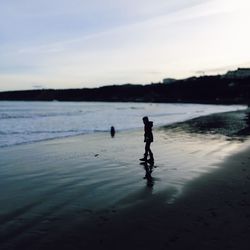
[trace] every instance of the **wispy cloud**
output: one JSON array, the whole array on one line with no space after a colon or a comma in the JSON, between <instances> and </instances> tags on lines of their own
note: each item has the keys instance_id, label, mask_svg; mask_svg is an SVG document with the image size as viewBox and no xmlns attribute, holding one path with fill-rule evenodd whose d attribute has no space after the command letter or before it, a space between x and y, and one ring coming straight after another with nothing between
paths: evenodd
<instances>
[{"instance_id":1,"label":"wispy cloud","mask_svg":"<svg viewBox=\"0 0 250 250\"><path fill-rule=\"evenodd\" d=\"M183 6L183 0L179 0L174 3L173 1L165 2L167 1L161 1L160 0L161 4L152 4L151 0L147 5L142 1L138 1L132 5L138 7L131 10L132 14L129 12L129 16L135 17L131 20L126 20L126 22L118 22L108 26L97 30L93 29L93 31L89 30L86 35L84 32L80 32L72 37L70 33L70 38L66 37L66 38L47 43L37 44L33 46L26 47L19 49L19 53L35 53L37 52L42 53L59 52L63 51L65 47L69 47L74 44L109 35L115 34L123 31L126 32L134 30L151 26L161 25L163 22L166 25L177 22L196 18L199 16L192 16L192 14L186 14L190 9L199 7L202 5L200 1L193 0ZM129 8L131 4L128 0L126 9L130 9ZM202 2L207 3L208 0L205 0ZM195 12L199 13L199 10Z\"/></svg>"},{"instance_id":2,"label":"wispy cloud","mask_svg":"<svg viewBox=\"0 0 250 250\"><path fill-rule=\"evenodd\" d=\"M168 1L162 0L155 1L147 0L129 1L116 0L96 1L80 1L58 0L52 1L52 8L47 0L39 1L26 0L22 1L13 0L0 3L0 46L0 83L8 82L9 86L13 86L21 88L28 82L31 86L44 83L49 87L71 87L80 85L84 82L88 86L95 86L102 83L143 82L159 81L166 76L181 78L188 76L201 69L218 69L228 65L235 65L249 60L250 56L248 50L250 35L245 31L248 29L249 17L247 9L249 5L246 0L210 0L198 1L172 0Z\"/></svg>"}]
</instances>

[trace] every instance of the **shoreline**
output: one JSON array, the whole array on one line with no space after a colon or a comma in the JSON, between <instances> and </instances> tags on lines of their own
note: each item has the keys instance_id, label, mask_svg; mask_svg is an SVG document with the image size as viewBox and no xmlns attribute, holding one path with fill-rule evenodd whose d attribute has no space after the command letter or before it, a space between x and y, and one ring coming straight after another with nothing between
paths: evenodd
<instances>
[{"instance_id":1,"label":"shoreline","mask_svg":"<svg viewBox=\"0 0 250 250\"><path fill-rule=\"evenodd\" d=\"M249 243L246 236L249 232L248 219L250 175L247 165L250 161L248 155L250 148L250 141L247 133L237 136L236 127L231 125L236 124L239 131L247 131L244 111L238 111L233 113L219 114L196 118L186 122L154 129L155 141L152 146L155 158L151 181L147 180L145 170L138 160L142 155L144 147L142 130L118 132L114 139L107 133L70 137L0 149L1 158L0 167L0 186L4 191L1 196L0 223L0 243L1 249L72 249L153 249L180 249L189 246L195 249L236 249L245 250L243 243ZM221 118L217 131L214 122ZM232 240L227 240L228 235L232 236Z\"/></svg>"},{"instance_id":2,"label":"shoreline","mask_svg":"<svg viewBox=\"0 0 250 250\"><path fill-rule=\"evenodd\" d=\"M246 108L247 109L241 109L234 111L228 111L203 115L196 117L187 119L183 121L175 122L165 125L164 124L160 125L154 127L154 130L158 130L164 128L170 129L174 129L176 127L180 128L180 127L186 130L187 126L187 125L191 125L191 127L195 120L202 120L207 117L220 116L229 114L242 114L240 118L238 119L243 120L242 115L244 116L250 109ZM67 135L60 137L49 138L43 139L38 139L33 141L29 141L17 143L16 144L6 145L0 146L0 149L8 148L13 147L32 144L42 143L48 141L58 140L62 139L63 140L69 138L81 136L86 136L91 135L95 136L99 134L106 134L110 132L111 131L108 130L104 131L94 131L85 133L81 133L72 135ZM122 133L137 132L143 129L143 127L139 127L141 128L136 128L120 130L119 130L115 132ZM201 132L198 127L196 127L193 132L195 133L197 132ZM237 125L236 130L240 126L244 127L244 126L243 122L241 125ZM245 136L246 134L244 131L241 136ZM217 131L218 133L223 134L223 132L221 131ZM191 130L187 130L188 133L192 132ZM207 127L206 129L207 131L211 128ZM250 132L247 131L247 136ZM229 106L231 105L226 105Z\"/></svg>"}]
</instances>

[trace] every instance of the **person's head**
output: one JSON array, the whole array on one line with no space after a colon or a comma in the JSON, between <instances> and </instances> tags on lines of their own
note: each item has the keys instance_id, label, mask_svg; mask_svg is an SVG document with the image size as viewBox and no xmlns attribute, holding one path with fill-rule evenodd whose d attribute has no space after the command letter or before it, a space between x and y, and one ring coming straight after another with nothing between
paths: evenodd
<instances>
[{"instance_id":1,"label":"person's head","mask_svg":"<svg viewBox=\"0 0 250 250\"><path fill-rule=\"evenodd\" d=\"M145 115L142 119L144 124L148 123L149 121L148 117L146 116Z\"/></svg>"}]
</instances>

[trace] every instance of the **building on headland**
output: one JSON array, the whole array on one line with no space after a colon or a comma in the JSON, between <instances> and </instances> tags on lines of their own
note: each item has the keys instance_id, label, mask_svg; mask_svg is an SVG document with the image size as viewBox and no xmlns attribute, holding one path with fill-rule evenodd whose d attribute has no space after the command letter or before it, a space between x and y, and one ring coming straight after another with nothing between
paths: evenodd
<instances>
[{"instance_id":1,"label":"building on headland","mask_svg":"<svg viewBox=\"0 0 250 250\"><path fill-rule=\"evenodd\" d=\"M238 68L238 69L233 71L229 71L224 75L221 77L226 78L243 78L250 77L250 68Z\"/></svg>"},{"instance_id":2,"label":"building on headland","mask_svg":"<svg viewBox=\"0 0 250 250\"><path fill-rule=\"evenodd\" d=\"M163 79L163 84L170 84L175 82L176 80L177 79L170 78L167 78Z\"/></svg>"}]
</instances>

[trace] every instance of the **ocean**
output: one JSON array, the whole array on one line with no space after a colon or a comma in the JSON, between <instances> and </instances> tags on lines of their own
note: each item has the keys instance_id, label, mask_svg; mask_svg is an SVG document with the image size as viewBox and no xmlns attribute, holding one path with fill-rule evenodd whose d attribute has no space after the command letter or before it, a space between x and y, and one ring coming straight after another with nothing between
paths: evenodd
<instances>
[{"instance_id":1,"label":"ocean","mask_svg":"<svg viewBox=\"0 0 250 250\"><path fill-rule=\"evenodd\" d=\"M7 147L25 143L29 143L51 139L86 134L110 131L110 127L114 126L117 131L129 130L143 127L142 117L146 115L154 122L154 127L170 124L183 121L197 117L217 113L244 109L247 107L240 105L213 105L191 104L169 104L147 103L117 103L95 102L18 102L0 101L0 147Z\"/></svg>"}]
</instances>

